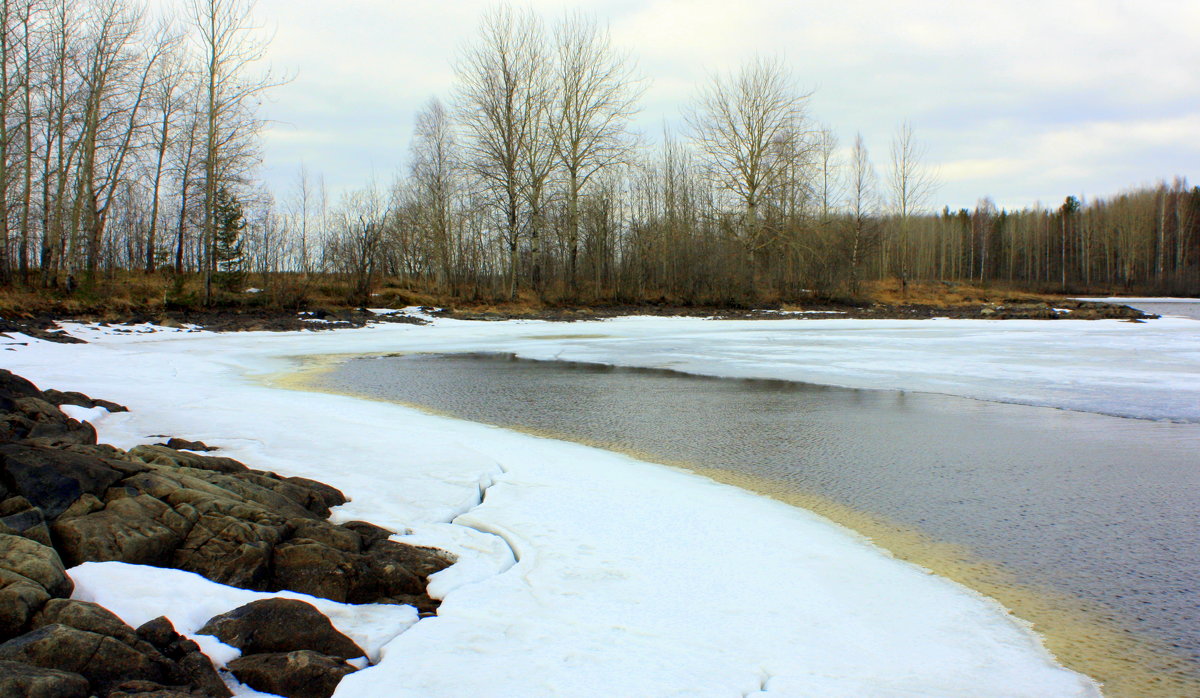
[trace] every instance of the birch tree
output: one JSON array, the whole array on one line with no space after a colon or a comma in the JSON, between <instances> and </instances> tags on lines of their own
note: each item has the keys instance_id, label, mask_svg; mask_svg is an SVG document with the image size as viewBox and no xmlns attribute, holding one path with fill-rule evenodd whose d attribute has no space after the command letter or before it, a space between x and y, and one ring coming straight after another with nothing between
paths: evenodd
<instances>
[{"instance_id":1,"label":"birch tree","mask_svg":"<svg viewBox=\"0 0 1200 698\"><path fill-rule=\"evenodd\" d=\"M888 186L891 196L891 209L898 220L899 230L899 246L898 273L905 288L911 270L910 217L928 204L936 188L937 181L935 173L926 167L923 161L926 156L926 147L914 138L911 124L905 120L897 130L892 142Z\"/></svg>"},{"instance_id":2,"label":"birch tree","mask_svg":"<svg viewBox=\"0 0 1200 698\"><path fill-rule=\"evenodd\" d=\"M758 57L742 66L739 71L727 76L715 76L701 89L687 115L699 148L707 157L714 183L737 199L743 207L742 243L752 252L761 245L760 207L766 194L776 186L789 170L790 163L776 156L776 144L792 133L803 131L808 95L797 88L792 74L780 59Z\"/></svg>"},{"instance_id":3,"label":"birch tree","mask_svg":"<svg viewBox=\"0 0 1200 698\"><path fill-rule=\"evenodd\" d=\"M444 288L452 281L453 215L453 203L458 194L460 164L458 160L457 147L449 114L440 101L435 98L430 100L417 116L412 145L410 174L418 207L417 222L433 252L439 285Z\"/></svg>"},{"instance_id":4,"label":"birch tree","mask_svg":"<svg viewBox=\"0 0 1200 698\"><path fill-rule=\"evenodd\" d=\"M205 252L205 301L211 303L211 278L216 265L213 253L215 226L215 207L218 190L231 183L251 164L257 146L256 137L261 121L254 112L258 98L264 91L279 84L269 73L253 77L249 72L264 57L267 46L260 29L253 21L254 0L189 0L190 18L196 30L195 36L202 58L200 67L202 102L200 109L204 141L201 157L204 169L202 204L203 212L202 234Z\"/></svg>"},{"instance_id":5,"label":"birch tree","mask_svg":"<svg viewBox=\"0 0 1200 698\"><path fill-rule=\"evenodd\" d=\"M577 271L580 235L580 196L597 175L622 164L630 162L634 141L629 132L629 123L636 114L642 89L635 80L632 60L613 49L609 32L592 18L579 13L567 16L555 30L557 103L553 113L555 156L564 174L567 212L566 221L568 260L567 279L572 288L577 289Z\"/></svg>"},{"instance_id":6,"label":"birch tree","mask_svg":"<svg viewBox=\"0 0 1200 698\"><path fill-rule=\"evenodd\" d=\"M470 169L478 178L492 208L500 214L501 234L509 256L509 296L516 298L521 227L528 199L525 168L531 161L529 149L539 128L538 118L544 118L546 106L539 96L546 94L546 66L540 48L544 42L542 24L532 12L518 12L501 5L484 16L478 40L463 51L455 68L458 85L457 97L459 119L466 131L465 154Z\"/></svg>"}]
</instances>

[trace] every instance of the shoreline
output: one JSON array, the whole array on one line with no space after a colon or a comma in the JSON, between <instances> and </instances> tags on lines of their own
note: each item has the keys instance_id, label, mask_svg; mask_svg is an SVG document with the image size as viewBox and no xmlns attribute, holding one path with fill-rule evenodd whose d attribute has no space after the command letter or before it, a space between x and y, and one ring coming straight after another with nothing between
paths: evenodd
<instances>
[{"instance_id":1,"label":"shoreline","mask_svg":"<svg viewBox=\"0 0 1200 698\"><path fill-rule=\"evenodd\" d=\"M566 441L627 456L643 462L693 474L795 507L829 521L891 556L957 584L1002 608L1029 628L1061 665L1101 681L1108 696L1158 695L1181 696L1200 693L1200 672L1187 658L1173 652L1165 641L1148 637L1124 627L1109 609L1095 608L1070 595L1021 582L1012 573L979 557L962 546L940 542L917 530L904 527L873 514L857 511L818 495L797 490L779 482L726 469L706 468L687 462L672 462L612 445L510 424L492 426L540 438ZM298 370L279 374L270 383L288 389L323 393L394 404L440 417L463 418L425 405L338 390L320 383L320 379L347 361L388 355L378 353L303 356Z\"/></svg>"},{"instance_id":2,"label":"shoreline","mask_svg":"<svg viewBox=\"0 0 1200 698\"><path fill-rule=\"evenodd\" d=\"M96 340L103 347L93 350L82 347L78 349L63 347L47 354L47 358L67 352L71 355L80 357L105 355L103 361L113 367L112 358L125 355L126 350L139 358L139 372L145 385L120 387L120 377L109 375L98 381L94 376L90 382L98 384L110 384L127 396L140 396L143 402L150 399L144 408L135 413L134 421L126 423L120 430L125 431L139 423L144 417L149 419L157 426L140 429L168 429L172 424L194 422L199 417L202 422L212 422L212 426L198 429L194 426L186 432L196 437L213 440L213 434L225 433L227 438L240 434L238 438L245 441L253 434L256 445L249 450L236 450L230 441L231 452L256 465L256 467L280 468L279 461L267 462L254 458L255 454L272 454L272 458L280 459L299 458L292 464L297 468L291 472L304 476L313 474L313 468L329 462L328 457L317 454L333 454L329 446L321 446L323 439L332 439L331 444L338 442L339 429L344 428L332 422L345 421L347 429L352 420L357 425L355 433L360 435L369 433L367 425L378 425L389 424L389 439L397 439L408 444L402 459L407 469L409 463L423 470L428 470L430 462L437 464L435 470L444 468L453 463L457 467L468 464L460 459L469 451L463 451L463 447L469 447L471 461L478 460L483 453L489 454L478 465L500 458L499 464L506 470L515 469L512 473L489 477L489 482L501 483L487 490L486 503L473 509L469 517L457 517L460 526L464 524L478 528L504 532L505 537L514 542L516 549L521 551L520 563L524 578L533 573L539 576L550 573L553 568L547 568L540 562L541 556L554 550L567 549L574 545L595 547L603 542L603 558L595 559L596 552L582 553L582 557L571 556L574 564L593 565L615 556L614 561L633 552L628 548L628 544L619 539L611 539L612 533L606 534L609 538L596 539L600 519L595 519L593 515L581 516L581 511L574 508L563 510L562 506L582 497L595 500L599 497L599 502L589 506L589 510L604 511L618 511L631 506L657 522L655 539L642 540L641 548L649 546L649 550L638 550L636 554L653 556L638 565L647 565L652 558L657 562L648 568L636 567L640 570L648 570L666 565L668 569L686 573L696 580L705 579L706 585L716 581L711 579L711 570L704 567L696 567L697 561L690 556L678 557L681 552L678 547L683 540L694 540L695 532L689 528L700 523L701 519L694 519L697 502L690 498L685 501L679 501L674 489L687 481L689 488L697 488L694 493L700 496L700 501L705 501L707 497L716 497L711 504L721 510L735 503L735 510L742 508L760 513L751 518L757 523L746 529L743 536L738 534L739 527L745 525L737 517L712 530L710 534L715 540L710 540L701 556L716 555L728 559L729 545L735 545L739 549L746 549L738 555L749 555L759 565L766 563L782 552L787 556L801 554L796 546L806 547L824 540L825 533L821 533L817 540L810 543L803 542L810 536L805 534L787 535L786 531L796 526L813 526L822 531L831 524L799 523L817 518L810 514L803 515L792 507L779 503L774 503L779 509L772 507L770 501L760 497L715 485L709 480L683 474L671 474L662 469L655 468L647 470L645 464L633 464L616 455L600 455L590 450L576 451L579 447L527 441L528 437L517 435L503 435L490 429L473 425L453 425L441 420L411 415L407 412L398 412L386 405L373 406L357 399L350 403L342 399L312 394L289 393L292 397L279 398L271 394L278 391L265 392L250 385L239 387L237 382L230 382L232 375L229 371L235 366L255 366L254 370L237 369L235 374L243 376L241 380L257 383L257 378L267 373L258 369L264 365L261 359L251 360L251 356L272 357L271 362L277 363L280 358L308 352L308 346L299 352L279 351L284 346L300 340L307 335L275 336L275 340L282 343L273 351L269 348L257 348L257 343L268 341L269 335L241 338L235 335L193 336L224 356L221 367L197 356L193 358L191 349L183 349L183 345L192 346L191 340L182 344L170 341L160 341L171 337L160 337L159 341L129 343L118 336L108 335L112 339ZM790 653L778 654L782 648L762 644L761 634L766 632L769 638L790 647L808 647L816 640L803 631L810 623L787 623L780 625L781 618L774 617L782 613L784 618L795 618L813 612L818 609L800 610L808 607L803 602L807 595L791 591L783 597L779 595L785 590L772 586L763 587L761 574L767 574L766 579L790 578L792 583L797 583L796 573L800 571L802 578L807 578L809 574L816 574L813 582L832 572L812 568L811 562L798 567L786 565L775 570L776 562L770 562L773 572L760 571L757 575L745 576L745 571L730 570L739 581L724 581L712 590L721 595L716 589L728 589L731 582L736 589L744 584L751 594L763 598L765 603L777 611L762 617L758 611L735 604L726 609L726 602L718 603L716 608L696 608L689 605L686 614L681 607L679 618L692 617L689 623L702 623L703 631L698 628L686 632L689 637L702 637L710 633L709 626L703 624L713 621L694 618L697 611L702 611L701 617L709 617L715 611L720 611L717 617L724 613L733 613L742 620L735 621L731 618L721 623L721 647L726 642L735 642L728 636L738 637L742 631L739 623L749 623L746 628L754 628L754 633L743 638L744 650L737 654L750 653L744 659L748 661L758 653L759 661L766 661L768 666L775 666L771 673L776 674L773 685L777 685L786 692L787 681L798 680L788 667L799 659ZM507 602L490 601L484 607L494 609L505 609L505 617L511 616L511 622L528 622L529 612L540 618L542 611L534 612L532 607L527 607L522 592L515 596L519 588L511 586L521 578L490 572L481 576L476 575L478 580L467 587L451 585L453 589L463 589L447 596L443 608L444 612L434 624L420 623L411 633L404 633L398 638L396 652L416 652L432 663L431 671L443 670L441 681L444 681L444 671L451 667L445 663L451 659L443 653L438 652L439 643L431 640L430 636L442 637L444 642L460 631L478 635L482 632L485 637L490 636L491 623L486 621L482 627L474 612L470 613L472 620L464 624L467 618L458 619L459 610L466 601L477 597L486 590L489 595L502 590ZM893 561L888 561L872 548L872 552L849 552L857 549L856 544L843 549L844 543L839 542L833 547L842 552L821 554L833 554L851 569L858 569L857 565L864 564L876 571L868 574L873 578L878 577L883 586L877 590L873 585L872 597L882 593L887 596L898 594L910 584L917 584L917 588L922 590L915 597L903 594L906 606L916 603L923 609L927 599L938 598L942 600L927 608L932 617L941 617L951 609L964 604L963 611L979 601L967 602L966 590L950 592L948 586L944 592L937 591L945 582L919 582L908 572L901 573ZM661 665L656 661L653 666L639 664L636 669L628 664L629 657L622 657L621 681L634 682L622 684L627 687L636 685L665 687L682 685L705 676L705 686L730 686L729 681L738 674L725 675L720 668L731 662L736 665L739 661L731 656L715 663L706 651L697 654L695 646L686 641L683 646L691 646L690 656L686 658L677 654L679 640L672 640L665 645L656 645L654 656L670 647L672 654L681 665L682 675L677 672L668 676L661 676ZM202 415L188 411L179 411L186 406L173 402L174 406L158 414L153 413L154 405L162 403L162 396L156 397L151 386L158 385L160 381L167 380L174 384L178 384L183 379L178 389L187 392L194 389L188 386L209 386L200 394L225 395L223 402L232 401L218 413ZM386 482L373 479L368 472L343 470L324 478L348 493L356 500L355 509L347 515L381 506L386 500L393 507L400 502L387 495L393 486L379 487ZM946 640L954 637L973 638L964 645L962 640L952 642L957 652L973 646L991 633L1007 636L1016 631L1016 626L1008 626L1014 621L1002 619L1003 614L998 609L984 613L988 620L981 618L967 622L964 618L950 626L938 621L938 633L947 633ZM588 600L588 605L617 603L611 609L618 617L630 610L627 606L630 598L656 599L646 611L661 605L650 617L666 612L680 602L672 594L662 595L669 590L654 585L648 586L639 581L634 589L619 594L619 599L608 600L606 593L594 596L604 585L583 593ZM898 679L897 675L876 673L895 660L883 660L884 655L875 656L872 649L867 655L876 659L859 658L860 669L845 673L835 670L832 674L841 678L826 677L820 680L831 686L835 684L846 686L838 682L853 681L859 688L873 686L880 689L887 686L899 688L899 684L892 685ZM1011 687L1025 685L1030 686L1058 675L1057 681L1066 679L1066 674L1056 674L1060 669L1046 673L1047 668L1034 669L1038 664L1031 664L1032 658L1024 656L1021 649L1011 660L1016 662L1010 667L1017 674L1007 674L1002 684L1007 687L1003 692L995 688L987 690L988 680L981 683L973 680L972 685L978 687L980 692L998 695L1009 695ZM265 406L281 400L293 413L303 416L301 431L305 434L304 443L295 443L286 448L280 448L279 438L291 438L291 431L281 432L278 427L266 428L265 414L257 418L246 419L253 414L264 412ZM607 493L613 483L608 486L602 486L597 482L589 484L598 475L589 469L582 470L572 467L565 472L558 472L578 457L603 458L607 469L615 468L614 474L604 477L616 477L618 473L628 472L627 477L635 477L639 483L639 491L628 489L633 481L618 480L617 492ZM356 461L371 462L381 456L391 460L399 455L395 450L382 443L376 443L363 442L355 449ZM501 671L505 658L514 659L509 653L515 648L503 642L492 646L492 650L481 656L486 657L484 662L489 668L485 673ZM980 666L976 670L988 665L987 671L1005 671L1009 660L1001 660L1000 656L1016 651L1026 643L1012 634L1014 644L1001 651L996 647L986 651L990 654L999 651L1001 655ZM603 630L603 625L594 625L590 621L580 628L579 620L571 621L573 641L582 639L574 636L580 634L598 639L614 630ZM539 584L539 594L549 594L551 598L563 597L562 592L577 586L578 582L556 581L548 587ZM47 364L57 366L51 373L87 375L88 365L94 361L90 360L81 365ZM448 535L449 529L437 528L438 524L432 529L427 524L414 525L417 535L414 542L429 543L428 536L438 530L444 531L438 535ZM639 537L645 525L643 521L614 522L609 520L605 527L618 523L622 529L627 529L625 536ZM840 598L848 594L840 603L849 603L850 599L860 599L847 606L838 606L836 602L829 611L839 608L856 608L867 597L858 597L843 588L839 588L834 596ZM533 652L536 657L550 650L548 657L557 654L553 646L532 645L519 652L523 655ZM438 435L437 442L425 445L410 440L417 434L427 433L431 428ZM817 645L823 647L822 652L827 651L829 642L838 645L847 628L834 632ZM602 653L594 658L599 666L615 668L616 655ZM396 482L407 498L418 496L421 490L413 490L413 486L403 479ZM763 538L764 531L758 527L778 519L774 525L784 525L780 531ZM876 634L882 629L885 638L897 633L903 634L904 625L893 628L886 625L875 629ZM662 518L664 506L675 513L671 517L680 517L694 522L690 524ZM853 626L862 610L853 611L852 617L839 616L838 626L850 622ZM554 526L548 531L542 524L533 522L542 520L548 515L556 517ZM878 600L874 600L867 606L874 609L863 620L884 612L884 608L878 607ZM392 516L419 522L422 517L406 515L403 511L397 511ZM882 580L898 574L906 580L903 584L887 583ZM927 659L950 650L949 646L936 650L928 649ZM966 670L966 666L951 661L951 673ZM912 642L901 642L905 653L917 651ZM847 579L839 587L854 587L863 581ZM560 493L550 499L544 499L552 491L541 487L550 487L552 482L553 491ZM564 680L570 673L550 672L560 680ZM556 465L549 470L540 463L547 459ZM532 535L534 542L548 535L552 537L535 544L525 538ZM354 344L355 337L346 336L342 344ZM353 404L354 415L338 413L347 409ZM888 653L896 653L896 644L891 642L888 647ZM377 343L392 335L389 331L379 336ZM361 676L365 682L371 672L363 672L353 676ZM444 520L440 514L426 519L432 521ZM974 618L979 610L968 611L967 617ZM523 503L523 497L534 496L534 501ZM94 393L100 394L100 385L89 389ZM689 671L697 672L691 679L685 678ZM1038 691L1025 691L1025 695L1039 695ZM884 616L900 610L888 608ZM658 628L652 636L662 633L666 628ZM359 695L376 695L364 689ZM757 621L741 617L748 613ZM710 526L716 522L706 521L703 526ZM721 657L728 653L729 649L723 649ZM377 674L380 681L385 680L384 675ZM461 476L455 475L455 481L463 480ZM920 641L934 641L933 636ZM516 487L517 482L530 484ZM1035 636L1029 635L1029 641L1035 641ZM588 574L598 573L603 566ZM102 426L102 431L114 425ZM389 472L394 472L394 466L389 466ZM766 516L765 521L760 521L759 516ZM357 476L349 477L353 472L358 472ZM834 539L829 539L828 544L834 544ZM466 485L471 481L466 479L462 484ZM621 585L635 582L631 579ZM985 633L976 637L976 631ZM630 498L638 502L635 507ZM771 593L763 593L767 589L772 589ZM975 622L984 623L977 628ZM646 627L642 632L658 625ZM730 531L730 524L737 524ZM365 339L367 335L355 336ZM211 421L216 417L220 417L216 422ZM617 674L606 674L613 678ZM818 548L827 544L821 542ZM944 598L938 595L948 593ZM498 635L494 641L501 641ZM522 518L528 516L535 517L530 519ZM675 562L667 562L668 557ZM882 638L871 642L881 642ZM431 650L430 642L435 642ZM604 642L605 647L612 643ZM188 354L179 353L181 349ZM545 483L540 486L533 483ZM389 522L381 521L385 526ZM436 691L429 695L438 695ZM478 451L483 446L484 452ZM839 571L835 576L842 576ZM726 540L730 535L734 538ZM965 626L959 627L965 621ZM745 686L740 690L747 690Z\"/></svg>"},{"instance_id":3,"label":"shoreline","mask_svg":"<svg viewBox=\"0 0 1200 698\"><path fill-rule=\"evenodd\" d=\"M1108 299L1064 299L1056 301L1014 300L963 304L894 304L863 302L819 302L752 309L711 306L683 306L664 304L569 306L523 309L489 305L452 308L415 307L410 309L437 318L490 322L510 320L536 320L567 323L594 321L636 316L701 318L713 320L827 320L850 319L891 320L920 320L937 318L991 320L1120 320L1142 322L1160 317ZM381 313L362 308L319 308L297 311L261 309L222 309L182 311L147 310L72 313L50 312L0 314L0 334L19 333L50 341L74 342L63 329L63 323L94 324L101 327L152 324L175 329L191 329L218 332L266 331L277 332L352 329L385 323L424 324L429 320L402 310Z\"/></svg>"}]
</instances>

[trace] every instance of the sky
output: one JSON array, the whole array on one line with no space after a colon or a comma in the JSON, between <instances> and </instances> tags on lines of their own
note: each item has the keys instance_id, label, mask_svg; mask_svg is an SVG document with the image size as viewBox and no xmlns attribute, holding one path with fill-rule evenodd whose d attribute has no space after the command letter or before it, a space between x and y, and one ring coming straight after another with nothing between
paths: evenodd
<instances>
[{"instance_id":1,"label":"sky","mask_svg":"<svg viewBox=\"0 0 1200 698\"><path fill-rule=\"evenodd\" d=\"M887 167L891 139L901 122L908 120L940 182L930 206L972 207L985 195L1007 208L1060 203L1068 193L1088 199L1182 175L1200 185L1200 3L1195 0L1009 0L1005 2L854 0L791 2L784 0L631 0L585 1L537 0L512 6L532 8L550 22L577 8L609 25L615 45L633 58L648 85L634 127L654 143L667 127L683 132L682 112L700 85L758 55L782 58L794 73L798 89L811 92L807 109L812 118L831 127L847 149L860 132L881 175ZM385 183L405 169L415 113L433 97L451 98L455 57L475 37L481 16L495 2L474 0L258 0L257 17L273 35L266 59L273 71L294 78L273 90L262 111L270 121L265 131L263 176L281 199L295 189L301 163L313 175L323 175L331 195L377 180Z\"/></svg>"}]
</instances>

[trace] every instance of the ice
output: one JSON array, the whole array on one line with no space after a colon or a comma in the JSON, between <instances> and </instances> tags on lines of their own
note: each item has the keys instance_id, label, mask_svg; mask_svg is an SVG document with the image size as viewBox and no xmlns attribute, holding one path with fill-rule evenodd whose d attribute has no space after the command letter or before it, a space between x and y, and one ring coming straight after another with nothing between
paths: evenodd
<instances>
[{"instance_id":1,"label":"ice","mask_svg":"<svg viewBox=\"0 0 1200 698\"><path fill-rule=\"evenodd\" d=\"M444 546L462 561L434 577L431 590L444 599L438 616L411 624L415 614L386 618L370 608L314 603L381 661L343 680L339 697L443 696L789 695L1095 696L1092 682L1057 665L1026 627L989 599L887 555L853 533L809 513L690 473L587 447L445 418L384 402L284 389L281 377L301 365L296 357L408 351L503 351L540 359L565 359L670 368L714 375L771 377L878 388L894 388L1104 407L1116 401L1146 410L1169 389L1183 392L1163 410L1171 418L1195 416L1198 376L1195 331L1172 319L1142 325L1105 321L888 321L834 320L710 321L693 318L626 318L588 324L585 337L565 334L561 324L530 321L474 323L435 318L430 326L388 325L323 333L114 332L111 328L72 326L90 345L61 345L20 337L4 365L46 387L75 390L126 404L132 412L93 416L101 439L123 447L157 441L162 434L201 440L254 467L317 479L341 488L352 500L335 512L335 520L365 519L398 531L402 540ZM93 562L72 570L82 591L135 625L165 613L187 634L209 617L258 597L175 571Z\"/></svg>"}]
</instances>

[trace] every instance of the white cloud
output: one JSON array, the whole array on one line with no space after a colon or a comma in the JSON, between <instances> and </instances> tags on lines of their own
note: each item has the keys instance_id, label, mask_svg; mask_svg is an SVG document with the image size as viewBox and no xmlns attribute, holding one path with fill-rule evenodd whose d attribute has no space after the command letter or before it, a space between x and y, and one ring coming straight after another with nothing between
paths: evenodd
<instances>
[{"instance_id":1,"label":"white cloud","mask_svg":"<svg viewBox=\"0 0 1200 698\"><path fill-rule=\"evenodd\" d=\"M656 139L664 122L679 125L678 114L698 84L714 72L729 70L756 53L783 56L794 68L802 89L816 89L811 105L815 117L833 126L846 143L860 130L881 166L896 123L909 118L943 176L939 198L954 207L971 205L985 194L1008 206L1058 200L1069 193L1117 191L1131 184L1179 174L1197 176L1200 148L1196 122L1200 104L1200 3L1189 0L1074 0L977 3L943 0L897 3L893 0L842 0L836 3L694 0L540 1L530 4L550 22L571 7L593 12L610 24L615 42L630 52L650 82L638 126ZM414 112L431 96L450 97L455 54L473 35L483 12L495 4L485 0L355 0L345 3L311 0L260 0L259 15L276 33L269 57L276 68L296 71L296 80L277 89L265 113L279 122L266 133L266 173L286 183L301 160L340 187L366 181L371 174L402 168Z\"/></svg>"}]
</instances>

